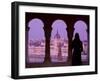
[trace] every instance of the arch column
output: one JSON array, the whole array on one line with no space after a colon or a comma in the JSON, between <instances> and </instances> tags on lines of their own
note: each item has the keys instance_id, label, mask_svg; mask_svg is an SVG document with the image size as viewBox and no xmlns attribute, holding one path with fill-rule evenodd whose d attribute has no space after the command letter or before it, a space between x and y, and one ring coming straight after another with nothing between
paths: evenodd
<instances>
[{"instance_id":1,"label":"arch column","mask_svg":"<svg viewBox=\"0 0 100 81\"><path fill-rule=\"evenodd\" d=\"M26 58L26 63L30 62L29 61L28 50L28 35L30 28L28 27L26 27L25 32L25 37L26 35L25 40L25 46L26 50L25 51L26 55L25 60Z\"/></svg>"},{"instance_id":2,"label":"arch column","mask_svg":"<svg viewBox=\"0 0 100 81\"><path fill-rule=\"evenodd\" d=\"M67 23L68 27L66 29L68 37L68 56L67 61L68 65L72 65L72 41L74 30L73 24L72 21L68 23L67 21Z\"/></svg>"},{"instance_id":3,"label":"arch column","mask_svg":"<svg viewBox=\"0 0 100 81\"><path fill-rule=\"evenodd\" d=\"M46 23L44 28L45 38L45 54L44 63L50 63L51 62L50 53L50 41L52 28L50 27L49 22L47 25Z\"/></svg>"},{"instance_id":4,"label":"arch column","mask_svg":"<svg viewBox=\"0 0 100 81\"><path fill-rule=\"evenodd\" d=\"M89 24L87 24L87 30L86 30L88 38L88 48L87 46L88 54L87 56L88 62L89 65Z\"/></svg>"}]
</instances>

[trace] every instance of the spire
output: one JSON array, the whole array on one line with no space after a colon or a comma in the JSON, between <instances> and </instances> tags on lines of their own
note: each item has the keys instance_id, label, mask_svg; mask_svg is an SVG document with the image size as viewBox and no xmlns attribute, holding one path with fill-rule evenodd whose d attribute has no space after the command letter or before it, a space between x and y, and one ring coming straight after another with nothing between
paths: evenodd
<instances>
[{"instance_id":1,"label":"spire","mask_svg":"<svg viewBox=\"0 0 100 81\"><path fill-rule=\"evenodd\" d=\"M53 37L55 38L60 39L60 36L57 29L57 32L55 36Z\"/></svg>"},{"instance_id":2,"label":"spire","mask_svg":"<svg viewBox=\"0 0 100 81\"><path fill-rule=\"evenodd\" d=\"M57 31L57 35L59 35L58 30Z\"/></svg>"}]
</instances>

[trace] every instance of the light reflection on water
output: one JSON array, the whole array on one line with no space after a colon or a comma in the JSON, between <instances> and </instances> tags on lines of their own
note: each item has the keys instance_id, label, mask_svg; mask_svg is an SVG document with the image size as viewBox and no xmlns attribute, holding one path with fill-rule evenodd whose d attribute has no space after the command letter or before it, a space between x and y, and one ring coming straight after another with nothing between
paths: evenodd
<instances>
[{"instance_id":1,"label":"light reflection on water","mask_svg":"<svg viewBox=\"0 0 100 81\"><path fill-rule=\"evenodd\" d=\"M45 55L41 54L43 55L33 55L33 54L29 56L29 62L32 63L43 63L44 61ZM56 55L52 55L51 57L51 61L54 62L66 62L67 60L67 56L62 56L62 59L58 59L60 58ZM87 55L83 55L82 53L81 58L82 56L82 61L87 61L88 59L87 60Z\"/></svg>"}]
</instances>

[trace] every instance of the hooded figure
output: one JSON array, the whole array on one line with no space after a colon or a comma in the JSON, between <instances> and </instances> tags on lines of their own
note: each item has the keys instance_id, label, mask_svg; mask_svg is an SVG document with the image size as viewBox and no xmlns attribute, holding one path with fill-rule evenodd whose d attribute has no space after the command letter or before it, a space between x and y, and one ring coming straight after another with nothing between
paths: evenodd
<instances>
[{"instance_id":1,"label":"hooded figure","mask_svg":"<svg viewBox=\"0 0 100 81\"><path fill-rule=\"evenodd\" d=\"M82 42L81 41L78 33L76 33L75 36L74 40L72 42L72 49L73 53L72 58L72 65L81 65L82 64L81 57L81 53L83 50Z\"/></svg>"}]
</instances>

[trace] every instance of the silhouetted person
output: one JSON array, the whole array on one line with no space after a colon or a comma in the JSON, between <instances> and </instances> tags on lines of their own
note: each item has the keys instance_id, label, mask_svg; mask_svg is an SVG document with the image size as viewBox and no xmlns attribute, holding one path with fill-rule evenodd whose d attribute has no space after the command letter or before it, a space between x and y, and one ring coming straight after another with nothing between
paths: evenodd
<instances>
[{"instance_id":1,"label":"silhouetted person","mask_svg":"<svg viewBox=\"0 0 100 81\"><path fill-rule=\"evenodd\" d=\"M72 42L72 48L73 52L72 59L72 65L81 65L82 64L81 57L81 53L83 50L82 42L81 41L78 33L76 33L75 36L74 40Z\"/></svg>"}]
</instances>

